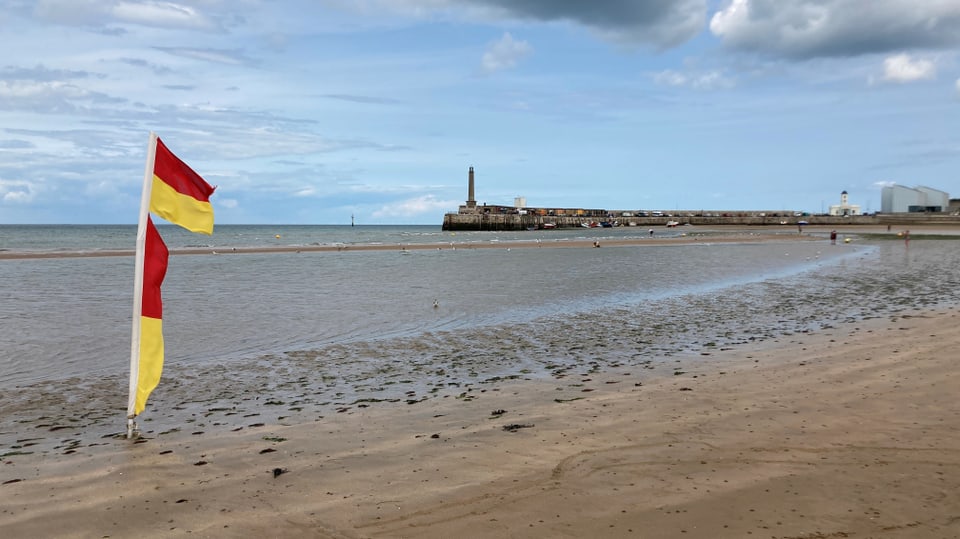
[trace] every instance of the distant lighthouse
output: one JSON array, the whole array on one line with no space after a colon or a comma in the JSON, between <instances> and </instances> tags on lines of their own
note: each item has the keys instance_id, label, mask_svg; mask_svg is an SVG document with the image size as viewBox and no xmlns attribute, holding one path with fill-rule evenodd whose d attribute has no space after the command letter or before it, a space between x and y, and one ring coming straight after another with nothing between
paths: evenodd
<instances>
[{"instance_id":1,"label":"distant lighthouse","mask_svg":"<svg viewBox=\"0 0 960 539\"><path fill-rule=\"evenodd\" d=\"M465 205L469 208L476 208L475 191L474 170L473 166L470 165L468 175L468 198Z\"/></svg>"}]
</instances>

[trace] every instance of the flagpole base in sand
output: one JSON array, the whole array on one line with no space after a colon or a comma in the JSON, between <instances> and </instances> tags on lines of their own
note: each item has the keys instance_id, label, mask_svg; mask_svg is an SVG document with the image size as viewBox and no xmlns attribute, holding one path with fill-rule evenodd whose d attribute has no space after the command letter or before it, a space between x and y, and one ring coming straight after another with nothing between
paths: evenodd
<instances>
[{"instance_id":1,"label":"flagpole base in sand","mask_svg":"<svg viewBox=\"0 0 960 539\"><path fill-rule=\"evenodd\" d=\"M126 438L131 439L140 438L140 431L137 424L133 417L127 419L127 427Z\"/></svg>"}]
</instances>

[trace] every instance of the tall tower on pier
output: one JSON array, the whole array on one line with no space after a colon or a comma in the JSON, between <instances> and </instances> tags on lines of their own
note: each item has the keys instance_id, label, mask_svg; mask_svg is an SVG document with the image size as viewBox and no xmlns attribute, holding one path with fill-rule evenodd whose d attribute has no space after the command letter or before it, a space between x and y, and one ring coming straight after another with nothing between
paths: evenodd
<instances>
[{"instance_id":1,"label":"tall tower on pier","mask_svg":"<svg viewBox=\"0 0 960 539\"><path fill-rule=\"evenodd\" d=\"M468 176L468 198L465 205L469 208L476 208L475 193L474 170L473 166L470 166Z\"/></svg>"}]
</instances>

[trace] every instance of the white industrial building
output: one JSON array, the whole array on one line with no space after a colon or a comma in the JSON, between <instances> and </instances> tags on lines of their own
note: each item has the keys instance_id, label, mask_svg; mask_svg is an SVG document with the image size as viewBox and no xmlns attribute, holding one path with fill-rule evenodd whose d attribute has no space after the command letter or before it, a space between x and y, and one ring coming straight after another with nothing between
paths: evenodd
<instances>
[{"instance_id":1,"label":"white industrial building","mask_svg":"<svg viewBox=\"0 0 960 539\"><path fill-rule=\"evenodd\" d=\"M919 186L913 188L895 184L883 187L881 194L881 212L886 213L914 213L918 212L935 213L948 211L949 203L949 195L945 192L927 187Z\"/></svg>"},{"instance_id":2,"label":"white industrial building","mask_svg":"<svg viewBox=\"0 0 960 539\"><path fill-rule=\"evenodd\" d=\"M831 205L829 208L829 215L835 216L861 215L860 205L853 205L849 204L848 195L847 191L844 190L841 194L841 201L839 205Z\"/></svg>"}]
</instances>

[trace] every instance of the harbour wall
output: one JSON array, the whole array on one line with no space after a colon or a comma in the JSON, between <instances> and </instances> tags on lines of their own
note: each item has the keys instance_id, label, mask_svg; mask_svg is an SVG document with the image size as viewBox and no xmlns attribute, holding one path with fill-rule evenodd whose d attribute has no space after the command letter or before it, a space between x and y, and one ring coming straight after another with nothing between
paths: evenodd
<instances>
[{"instance_id":1,"label":"harbour wall","mask_svg":"<svg viewBox=\"0 0 960 539\"><path fill-rule=\"evenodd\" d=\"M960 216L941 214L883 214L848 216L812 215L804 216L790 216L750 213L729 212L703 215L692 215L612 217L604 220L617 226L662 227L672 223L708 226L737 225L741 226L788 225L798 226L800 220L809 225L840 226L859 225L888 225L895 227L929 225L960 226ZM444 217L442 229L452 231L480 230L485 231L515 231L531 229L558 228L577 228L592 222L599 223L599 218L568 215L545 216L534 214L466 213L447 213Z\"/></svg>"}]
</instances>

